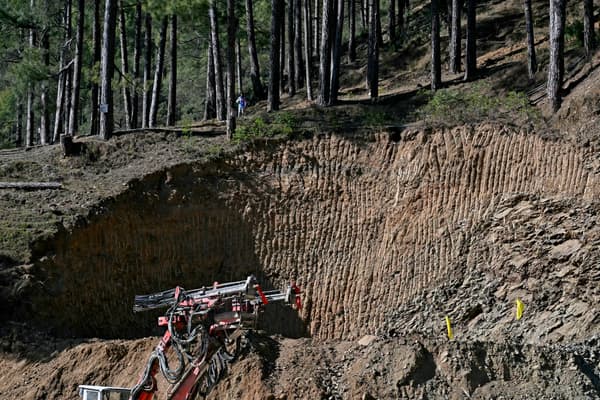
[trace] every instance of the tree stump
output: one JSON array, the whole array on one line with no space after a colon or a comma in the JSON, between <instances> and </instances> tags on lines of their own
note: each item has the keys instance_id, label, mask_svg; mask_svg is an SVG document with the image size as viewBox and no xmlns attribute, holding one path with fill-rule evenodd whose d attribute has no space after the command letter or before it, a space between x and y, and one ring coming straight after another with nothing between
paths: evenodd
<instances>
[{"instance_id":1,"label":"tree stump","mask_svg":"<svg viewBox=\"0 0 600 400\"><path fill-rule=\"evenodd\" d=\"M73 136L71 135L61 134L60 137L60 143L62 147L63 151L63 156L67 156L76 155L78 152L78 148L73 141Z\"/></svg>"}]
</instances>

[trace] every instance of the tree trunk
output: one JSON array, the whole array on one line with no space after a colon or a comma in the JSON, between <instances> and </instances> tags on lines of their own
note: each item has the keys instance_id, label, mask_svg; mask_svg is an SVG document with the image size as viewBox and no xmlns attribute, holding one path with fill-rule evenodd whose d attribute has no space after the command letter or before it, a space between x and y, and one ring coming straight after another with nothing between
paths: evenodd
<instances>
[{"instance_id":1,"label":"tree trunk","mask_svg":"<svg viewBox=\"0 0 600 400\"><path fill-rule=\"evenodd\" d=\"M114 67L116 23L116 0L106 0L105 7L103 34L103 40L101 54L101 77L100 114L100 122L99 135L101 139L108 140L111 136L114 128L113 119L113 96L111 84L114 73Z\"/></svg>"},{"instance_id":2,"label":"tree trunk","mask_svg":"<svg viewBox=\"0 0 600 400\"><path fill-rule=\"evenodd\" d=\"M565 36L566 14L566 4L567 0L561 0L561 8L560 12L561 14L560 23L561 27L560 31L559 50L559 77L562 86L564 79L565 68L564 59L564 47L565 41L564 34Z\"/></svg>"},{"instance_id":3,"label":"tree trunk","mask_svg":"<svg viewBox=\"0 0 600 400\"><path fill-rule=\"evenodd\" d=\"M378 72L379 50L379 44L377 31L379 16L378 7L379 0L370 0L370 17L369 26L368 49L367 78L367 82L370 98L374 99L378 97Z\"/></svg>"},{"instance_id":4,"label":"tree trunk","mask_svg":"<svg viewBox=\"0 0 600 400\"><path fill-rule=\"evenodd\" d=\"M321 33L320 61L319 66L319 94L317 103L322 106L326 106L330 104L331 84L331 43L332 41L330 28L334 17L332 14L333 8L333 0L323 0L323 11Z\"/></svg>"},{"instance_id":5,"label":"tree trunk","mask_svg":"<svg viewBox=\"0 0 600 400\"><path fill-rule=\"evenodd\" d=\"M369 25L368 10L369 12L369 0L360 0L361 21L363 31L367 30Z\"/></svg>"},{"instance_id":6,"label":"tree trunk","mask_svg":"<svg viewBox=\"0 0 600 400\"><path fill-rule=\"evenodd\" d=\"M128 80L129 78L128 53L127 42L125 13L123 0L119 0L118 6L119 10L119 21L120 39L121 61L121 69L123 77L120 79L123 79L121 86L122 90L125 124L126 129L131 129L131 97Z\"/></svg>"},{"instance_id":7,"label":"tree trunk","mask_svg":"<svg viewBox=\"0 0 600 400\"><path fill-rule=\"evenodd\" d=\"M465 75L464 79L467 81L474 79L477 73L476 44L476 0L467 0L468 5L467 8L467 27L466 50Z\"/></svg>"},{"instance_id":8,"label":"tree trunk","mask_svg":"<svg viewBox=\"0 0 600 400\"><path fill-rule=\"evenodd\" d=\"M443 6L445 5L446 6L446 10L445 21L448 33L448 38L451 38L452 34L452 0L439 0L440 2L438 6L438 8ZM444 16L442 12L438 11L440 14L440 19Z\"/></svg>"},{"instance_id":9,"label":"tree trunk","mask_svg":"<svg viewBox=\"0 0 600 400\"><path fill-rule=\"evenodd\" d=\"M66 103L70 102L70 97L67 97L67 82L69 79L69 69L65 67L68 56L68 48L70 44L70 28L65 30L64 41L60 51L59 62L59 66L60 70L57 88L56 106L53 137L53 143L58 142L60 134L68 131L68 121L64 120L69 118L69 114L64 113ZM100 43L99 12L95 15L96 21L95 28L97 28L96 35L93 39L94 43L94 55L95 65L99 65L100 61ZM70 26L70 0L64 6L63 23ZM92 100L98 104L99 100L98 84L92 86L92 95L96 93L96 98ZM97 125L92 124L92 128L97 127ZM99 118L97 112L95 117ZM92 118L95 116L92 113ZM63 124L65 125L63 130Z\"/></svg>"},{"instance_id":10,"label":"tree trunk","mask_svg":"<svg viewBox=\"0 0 600 400\"><path fill-rule=\"evenodd\" d=\"M283 0L283 6L281 14L281 24L280 47L280 66L281 70L280 75L280 95L284 93L284 89L286 84L286 38L286 23L285 19L286 13L285 14L286 5L285 0Z\"/></svg>"},{"instance_id":11,"label":"tree trunk","mask_svg":"<svg viewBox=\"0 0 600 400\"><path fill-rule=\"evenodd\" d=\"M72 89L70 102L69 125L68 135L73 135L79 131L79 103L81 75L83 56L83 41L85 17L85 0L77 0L79 16L78 14L76 37L76 45L72 81Z\"/></svg>"},{"instance_id":12,"label":"tree trunk","mask_svg":"<svg viewBox=\"0 0 600 400\"><path fill-rule=\"evenodd\" d=\"M294 75L293 79L297 89L301 89L303 81L302 44L302 36L301 13L302 8L301 1L303 0L293 0L294 4L294 48L295 58Z\"/></svg>"},{"instance_id":13,"label":"tree trunk","mask_svg":"<svg viewBox=\"0 0 600 400\"><path fill-rule=\"evenodd\" d=\"M209 38L207 50L207 67L206 73L207 79L206 96L204 116L204 120L216 118L216 92L215 73L213 55L213 51L211 47L210 36L209 34Z\"/></svg>"},{"instance_id":14,"label":"tree trunk","mask_svg":"<svg viewBox=\"0 0 600 400\"><path fill-rule=\"evenodd\" d=\"M64 131L67 133L70 132L70 124L69 126L72 92L73 67L72 64L65 70L65 94L63 104L64 108L63 112L65 127ZM67 60L72 58L71 50L72 34L72 0L67 0L66 5L65 21L66 35L65 43L67 44L66 48L67 54Z\"/></svg>"},{"instance_id":15,"label":"tree trunk","mask_svg":"<svg viewBox=\"0 0 600 400\"><path fill-rule=\"evenodd\" d=\"M282 12L285 6L284 0L271 0L272 7L271 18L271 45L269 61L270 63L270 75L268 89L268 96L267 111L269 112L278 110L280 101L279 95L280 89L280 61L281 27L280 23L282 18Z\"/></svg>"},{"instance_id":16,"label":"tree trunk","mask_svg":"<svg viewBox=\"0 0 600 400\"><path fill-rule=\"evenodd\" d=\"M344 5L346 0L337 0L337 19L335 33L335 41L333 45L332 54L331 86L330 97L330 104L336 104L338 97L340 68L342 48L342 42L344 19Z\"/></svg>"},{"instance_id":17,"label":"tree trunk","mask_svg":"<svg viewBox=\"0 0 600 400\"><path fill-rule=\"evenodd\" d=\"M150 14L146 14L145 19L144 49L144 61L143 84L142 114L142 127L146 129L149 125L149 121L151 98L151 89L152 53L153 48L152 35L152 19Z\"/></svg>"},{"instance_id":18,"label":"tree trunk","mask_svg":"<svg viewBox=\"0 0 600 400\"><path fill-rule=\"evenodd\" d=\"M320 34L321 18L322 0L315 0L314 6L313 31L314 31L313 35L314 41L312 50L312 54L315 59L320 58L320 39L321 35Z\"/></svg>"},{"instance_id":19,"label":"tree trunk","mask_svg":"<svg viewBox=\"0 0 600 400\"><path fill-rule=\"evenodd\" d=\"M15 146L17 147L21 147L23 143L22 128L23 109L22 104L19 99L18 101L17 99L16 112L16 116L15 139Z\"/></svg>"},{"instance_id":20,"label":"tree trunk","mask_svg":"<svg viewBox=\"0 0 600 400\"><path fill-rule=\"evenodd\" d=\"M383 37L381 20L380 11L380 0L378 0L377 3L377 21L376 19L377 27L377 35L378 45L380 49L383 47Z\"/></svg>"},{"instance_id":21,"label":"tree trunk","mask_svg":"<svg viewBox=\"0 0 600 400\"><path fill-rule=\"evenodd\" d=\"M563 58L561 41L564 41L563 20L565 16L563 12L563 6L564 0L550 0L550 33L549 44L550 48L547 89L547 94L552 111L555 112L560 108L561 99L560 98L560 90L562 86L562 76L560 72L560 68L561 58Z\"/></svg>"},{"instance_id":22,"label":"tree trunk","mask_svg":"<svg viewBox=\"0 0 600 400\"><path fill-rule=\"evenodd\" d=\"M34 143L34 132L35 128L34 115L34 104L33 85L29 82L27 92L27 106L26 125L26 129L25 146L28 147L32 146Z\"/></svg>"},{"instance_id":23,"label":"tree trunk","mask_svg":"<svg viewBox=\"0 0 600 400\"><path fill-rule=\"evenodd\" d=\"M49 134L50 133L48 103L48 82L45 78L41 83L40 109L41 114L40 119L40 143L44 145L48 144L51 138ZM45 26L41 37L42 61L46 68L49 68L50 64L49 43L49 31L48 33ZM48 0L45 0L44 6L46 12L48 9Z\"/></svg>"},{"instance_id":24,"label":"tree trunk","mask_svg":"<svg viewBox=\"0 0 600 400\"><path fill-rule=\"evenodd\" d=\"M389 42L392 47L396 47L396 9L395 11L396 0L389 0L388 15L388 30Z\"/></svg>"},{"instance_id":25,"label":"tree trunk","mask_svg":"<svg viewBox=\"0 0 600 400\"><path fill-rule=\"evenodd\" d=\"M404 38L406 31L406 27L408 19L408 0L398 0L398 27L400 32L403 37ZM461 1L462 3L462 0L458 0Z\"/></svg>"},{"instance_id":26,"label":"tree trunk","mask_svg":"<svg viewBox=\"0 0 600 400\"><path fill-rule=\"evenodd\" d=\"M27 105L26 128L26 147L31 147L34 143L35 120L34 113L34 86L32 82L29 82L27 86ZM29 47L33 49L35 46L35 29L32 27L29 31ZM35 0L30 0L30 9L32 13L35 8Z\"/></svg>"},{"instance_id":27,"label":"tree trunk","mask_svg":"<svg viewBox=\"0 0 600 400\"><path fill-rule=\"evenodd\" d=\"M65 53L64 47L61 50L59 65L61 69L58 80L57 88L56 105L53 136L51 141L55 143L59 141L60 134L62 133L62 105L64 100L64 96L66 73L63 69ZM97 134L99 119L98 113L99 95L98 84L94 84L92 87L92 98L93 104L92 111L91 131Z\"/></svg>"},{"instance_id":28,"label":"tree trunk","mask_svg":"<svg viewBox=\"0 0 600 400\"><path fill-rule=\"evenodd\" d=\"M0 189L16 189L31 190L54 189L58 189L62 188L62 183L58 182L31 182L0 182Z\"/></svg>"},{"instance_id":29,"label":"tree trunk","mask_svg":"<svg viewBox=\"0 0 600 400\"><path fill-rule=\"evenodd\" d=\"M431 0L431 50L432 54L431 71L431 88L434 92L439 89L441 84L441 66L440 43L440 29L439 0Z\"/></svg>"},{"instance_id":30,"label":"tree trunk","mask_svg":"<svg viewBox=\"0 0 600 400\"><path fill-rule=\"evenodd\" d=\"M167 125L170 126L174 126L177 119L177 109L176 105L177 89L177 16L172 14L171 19L170 42L170 74L168 98Z\"/></svg>"},{"instance_id":31,"label":"tree trunk","mask_svg":"<svg viewBox=\"0 0 600 400\"><path fill-rule=\"evenodd\" d=\"M349 27L348 50L348 61L353 63L356 59L356 41L355 43L356 35L356 0L349 0Z\"/></svg>"},{"instance_id":32,"label":"tree trunk","mask_svg":"<svg viewBox=\"0 0 600 400\"><path fill-rule=\"evenodd\" d=\"M304 0L304 55L306 82L306 95L308 100L311 101L313 100L312 88L311 69L311 46L310 33L311 29L310 18L311 15L309 7L310 7L311 0Z\"/></svg>"},{"instance_id":33,"label":"tree trunk","mask_svg":"<svg viewBox=\"0 0 600 400\"><path fill-rule=\"evenodd\" d=\"M591 59L594 50L596 46L595 39L594 25L594 21L593 0L584 0L584 45L586 57L589 59Z\"/></svg>"},{"instance_id":34,"label":"tree trunk","mask_svg":"<svg viewBox=\"0 0 600 400\"><path fill-rule=\"evenodd\" d=\"M253 11L253 4L252 0L245 0L246 6L248 46L250 65L250 74L254 97L260 100L265 98L265 92L260 77L260 68L256 48L255 33Z\"/></svg>"},{"instance_id":35,"label":"tree trunk","mask_svg":"<svg viewBox=\"0 0 600 400\"><path fill-rule=\"evenodd\" d=\"M217 118L221 121L226 120L226 112L227 112L223 78L223 72L221 58L219 37L218 30L218 22L215 5L215 1L211 0L209 4L209 13L211 37L211 47L213 51L213 59L215 70L216 92L216 100Z\"/></svg>"},{"instance_id":36,"label":"tree trunk","mask_svg":"<svg viewBox=\"0 0 600 400\"><path fill-rule=\"evenodd\" d=\"M295 0L288 0L288 4L287 35L288 39L287 44L288 55L287 60L288 82L288 93L290 97L295 95L296 91L296 87L294 78L296 74L295 69L296 66L295 61L294 45L295 41L294 22L294 6Z\"/></svg>"},{"instance_id":37,"label":"tree trunk","mask_svg":"<svg viewBox=\"0 0 600 400\"><path fill-rule=\"evenodd\" d=\"M155 127L157 123L158 107L160 100L162 85L162 80L164 65L166 38L166 33L168 26L168 17L164 16L162 20L159 35L159 43L157 51L154 80L152 91L152 98L149 117L149 127Z\"/></svg>"},{"instance_id":38,"label":"tree trunk","mask_svg":"<svg viewBox=\"0 0 600 400\"><path fill-rule=\"evenodd\" d=\"M537 70L537 64L535 48L535 42L533 25L532 12L532 7L531 0L524 0L524 11L526 24L527 42L528 68L528 75L530 79L533 79Z\"/></svg>"},{"instance_id":39,"label":"tree trunk","mask_svg":"<svg viewBox=\"0 0 600 400\"><path fill-rule=\"evenodd\" d=\"M450 72L456 74L461 71L461 43L462 39L461 24L461 13L463 0L451 0L451 20L450 24L451 28L451 32L449 48L449 56Z\"/></svg>"},{"instance_id":40,"label":"tree trunk","mask_svg":"<svg viewBox=\"0 0 600 400\"><path fill-rule=\"evenodd\" d=\"M140 85L139 87L140 71L140 63L142 44L142 4L141 0L137 0L136 4L135 19L134 47L133 60L133 69L132 73L133 77L133 89L131 107L131 124L132 128L139 128L139 93Z\"/></svg>"},{"instance_id":41,"label":"tree trunk","mask_svg":"<svg viewBox=\"0 0 600 400\"><path fill-rule=\"evenodd\" d=\"M303 21L303 29L308 30L308 54L312 57L313 53L314 51L314 44L315 40L313 36L314 31L312 23L312 1L308 1L305 5L306 11L308 12L308 16L304 15L302 16L307 20L305 24ZM309 61L309 64L312 65L312 58ZM305 1L301 0L299 1Z\"/></svg>"},{"instance_id":42,"label":"tree trunk","mask_svg":"<svg viewBox=\"0 0 600 400\"><path fill-rule=\"evenodd\" d=\"M92 26L93 58L93 66L99 66L101 57L100 34L100 1L94 1L94 10ZM91 107L90 130L91 135L99 135L99 87L97 79L92 79L91 96ZM59 139L59 132L57 128L59 116L59 96L57 93L57 113L55 122L53 142L57 142ZM60 75L59 80L58 90L60 93L61 87L61 80L63 74ZM61 51L61 58L63 57L63 53ZM62 61L60 64L62 69ZM98 74L94 77L97 78Z\"/></svg>"},{"instance_id":43,"label":"tree trunk","mask_svg":"<svg viewBox=\"0 0 600 400\"><path fill-rule=\"evenodd\" d=\"M243 73L242 62L241 49L240 38L236 36L236 72L237 86L240 93L241 94L245 94L243 83L242 75ZM239 23L239 21L236 22Z\"/></svg>"},{"instance_id":44,"label":"tree trunk","mask_svg":"<svg viewBox=\"0 0 600 400\"><path fill-rule=\"evenodd\" d=\"M237 19L235 15L235 0L227 0L227 23L228 27L227 32L227 86L227 136L231 141L236 128L236 111L234 107L235 101L235 85L236 45Z\"/></svg>"}]
</instances>

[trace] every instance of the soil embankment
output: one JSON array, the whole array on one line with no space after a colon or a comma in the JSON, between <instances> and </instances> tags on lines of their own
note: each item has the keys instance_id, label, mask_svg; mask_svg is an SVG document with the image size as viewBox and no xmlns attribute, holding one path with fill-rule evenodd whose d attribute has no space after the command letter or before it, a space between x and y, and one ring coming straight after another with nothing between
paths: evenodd
<instances>
[{"instance_id":1,"label":"soil embankment","mask_svg":"<svg viewBox=\"0 0 600 400\"><path fill-rule=\"evenodd\" d=\"M272 329L291 336L308 335L317 341L281 342L276 355L254 351L238 365L214 395L244 398L235 390L252 387L253 399L272 396L348 398L371 396L376 398L461 396L467 393L482 398L502 394L506 399L535 396L540 387L565 387L552 398L585 398L598 389L596 357L587 341L598 333L598 277L600 230L597 226L600 184L597 159L587 148L493 125L472 127L349 135L323 134L299 141L255 143L250 149L203 159L191 156L181 161L170 155L119 160L103 147L116 144L91 143L86 163L99 170L104 162L120 163L113 173L105 172L94 182L76 183L76 177L51 170L66 186L40 213L51 212L58 227L29 247L29 259L13 257L5 267L4 294L36 324L51 328L55 333L80 337L131 337L152 333L152 317L131 314L132 296L181 285L192 288L214 281L238 280L253 272L268 286L282 286L290 279L297 279L303 288L305 306L300 316ZM82 345L98 367L84 375L45 376L47 399L74 398L75 379L95 383L131 385L114 377L134 372L120 369L150 348L138 349L138 342L62 345L42 359L3 360L12 378L27 369L46 368L68 370L67 360L86 358L75 354ZM0 390L0 396L38 398L40 394L24 392L25 378ZM13 191L3 194L4 205L17 198L29 205L41 196L39 192L21 193ZM456 344L444 341L444 315L450 315L455 322ZM84 201L80 219L60 218L73 204L69 197ZM140 145L153 152L167 137L152 133ZM514 322L513 303L517 297L526 303L525 319ZM4 351L19 351L20 338L5 334ZM127 355L115 360L100 347L124 346ZM352 342L370 333L380 338L364 348ZM118 146L134 146L135 138L117 138ZM66 159L62 164L81 163L81 159ZM573 375L572 385L559 377ZM144 161L147 170L132 167Z\"/></svg>"}]
</instances>

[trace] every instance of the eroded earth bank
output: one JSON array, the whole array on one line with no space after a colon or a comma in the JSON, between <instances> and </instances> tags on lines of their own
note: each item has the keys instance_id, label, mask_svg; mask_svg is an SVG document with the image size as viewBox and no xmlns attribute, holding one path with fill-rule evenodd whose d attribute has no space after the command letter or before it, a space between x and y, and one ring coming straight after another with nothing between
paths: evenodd
<instances>
[{"instance_id":1,"label":"eroded earth bank","mask_svg":"<svg viewBox=\"0 0 600 400\"><path fill-rule=\"evenodd\" d=\"M49 193L3 190L0 200L6 218L2 225L5 253L0 261L3 313L12 321L1 328L0 399L75 399L77 384L87 383L132 386L156 340L154 324L154 316L131 313L133 296L181 285L190 289L215 281L238 280L253 272L267 287L282 287L293 278L304 288L302 313L281 313L264 325L273 336L255 335L248 350L210 395L213 399L374 398L586 399L600 397L599 311L600 165L595 148L492 124L445 129L420 129L311 135L291 141L266 140L228 151L220 138L202 138L204 149L189 150L194 141L162 133L118 137L108 142L84 141L82 155L63 159L57 146L25 152L5 152L0 173L4 180L19 180L26 174L63 182L63 189ZM519 297L526 306L523 319L515 321L513 303ZM455 340L448 341L444 319L447 314L454 322Z\"/></svg>"}]
</instances>

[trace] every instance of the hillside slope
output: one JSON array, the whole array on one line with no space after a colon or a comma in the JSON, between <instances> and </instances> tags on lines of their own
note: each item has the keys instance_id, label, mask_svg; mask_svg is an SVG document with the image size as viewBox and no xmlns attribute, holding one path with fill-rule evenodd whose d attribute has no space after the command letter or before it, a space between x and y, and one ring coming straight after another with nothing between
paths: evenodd
<instances>
[{"instance_id":1,"label":"hillside slope","mask_svg":"<svg viewBox=\"0 0 600 400\"><path fill-rule=\"evenodd\" d=\"M376 398L583 399L600 398L599 310L600 250L600 75L598 55L590 64L578 62L573 50L574 73L568 75L565 103L559 114L538 125L519 125L519 115L494 118L488 113L471 123L459 124L414 121L418 107L432 98L418 90L426 82L423 68L404 76L389 66L383 73L384 95L379 103L362 102L362 91L352 87L361 65L346 74L342 105L326 109L308 107L301 101L286 98L287 110L276 117L252 109L246 127L259 121L294 120L293 134L228 144L220 127L207 122L194 128L123 134L105 142L89 137L77 139L82 153L64 158L58 145L0 152L0 181L56 181L63 189L51 191L0 190L0 309L7 322L0 330L0 399L75 399L81 383L132 386L156 340L155 316L131 313L133 296L182 285L191 289L215 281L237 280L253 272L266 287L281 287L294 278L302 285L305 308L299 313L264 315L265 333L254 334L250 347L209 397L213 399ZM481 18L486 33L512 42L485 47L479 63L486 68L476 99L501 95L523 70L523 48L501 23L517 19L520 2L490 2ZM463 94L474 89L451 76L451 89ZM524 318L515 320L515 299L525 302ZM452 318L455 338L447 340L445 316ZM518 81L521 89L534 89L539 83ZM541 91L532 90L532 100L537 100Z\"/></svg>"},{"instance_id":2,"label":"hillside slope","mask_svg":"<svg viewBox=\"0 0 600 400\"><path fill-rule=\"evenodd\" d=\"M132 295L182 284L191 288L216 279L225 281L254 271L267 284L280 286L292 276L302 284L306 306L299 321L269 328L291 335L309 334L318 342L303 342L319 355L322 340L357 340L367 333L380 336L373 354L382 354L377 346L392 346L394 355L379 361L383 369L401 360L403 338L414 337L435 359L427 364L425 378L411 378L396 386L406 396L450 393L444 388L458 377L439 375L444 352L475 369L469 361L475 345L487 354L481 360L493 393L506 393L502 382L517 382L493 368L504 347L521 349L528 342L529 356L508 361L510 369L518 370L558 351L551 374L560 375L563 367L570 372L571 347L583 349L575 371L594 371L592 347L587 344L598 334L597 297L600 232L597 227L599 177L594 153L587 148L493 125L427 131L410 128L400 133L342 134L334 132L296 141L255 143L251 148L205 160L183 162L124 182L110 172L107 189L122 191L104 200L89 213L38 247L18 286L18 297L32 323L52 328L57 333L81 336L131 336L152 332L152 319L131 315ZM126 371L105 372L115 360L99 355L98 370L83 377L53 377L72 389L53 393L54 398L73 398L74 379L108 384ZM306 369L312 379L346 379L346 391L355 385L385 399L388 395L366 388L362 372L348 377L345 370ZM298 347L292 344L272 362L283 362L282 370L302 370L303 361L287 361ZM444 315L450 315L455 322L456 345L444 343ZM572 393L587 393L589 383L569 385L564 395L548 398L572 398ZM527 304L524 320L514 321L514 299L520 298ZM462 384L469 393L486 385L470 378ZM63 180L66 188L56 196L78 196L68 178ZM11 195L28 202L40 193L11 191ZM51 368L62 365L60 352L48 358ZM253 370L265 362L252 356L247 367ZM275 379L267 392L288 390ZM21 352L23 348L9 340L4 350ZM314 393L331 390L319 383ZM26 361L10 368L23 368L32 366ZM140 139L122 138L117 143L129 143ZM341 391L339 397L352 398L349 392ZM237 389L224 383L224 391ZM536 393L535 385L523 393ZM105 160L87 161L100 166ZM379 375L393 379L386 371Z\"/></svg>"}]
</instances>

